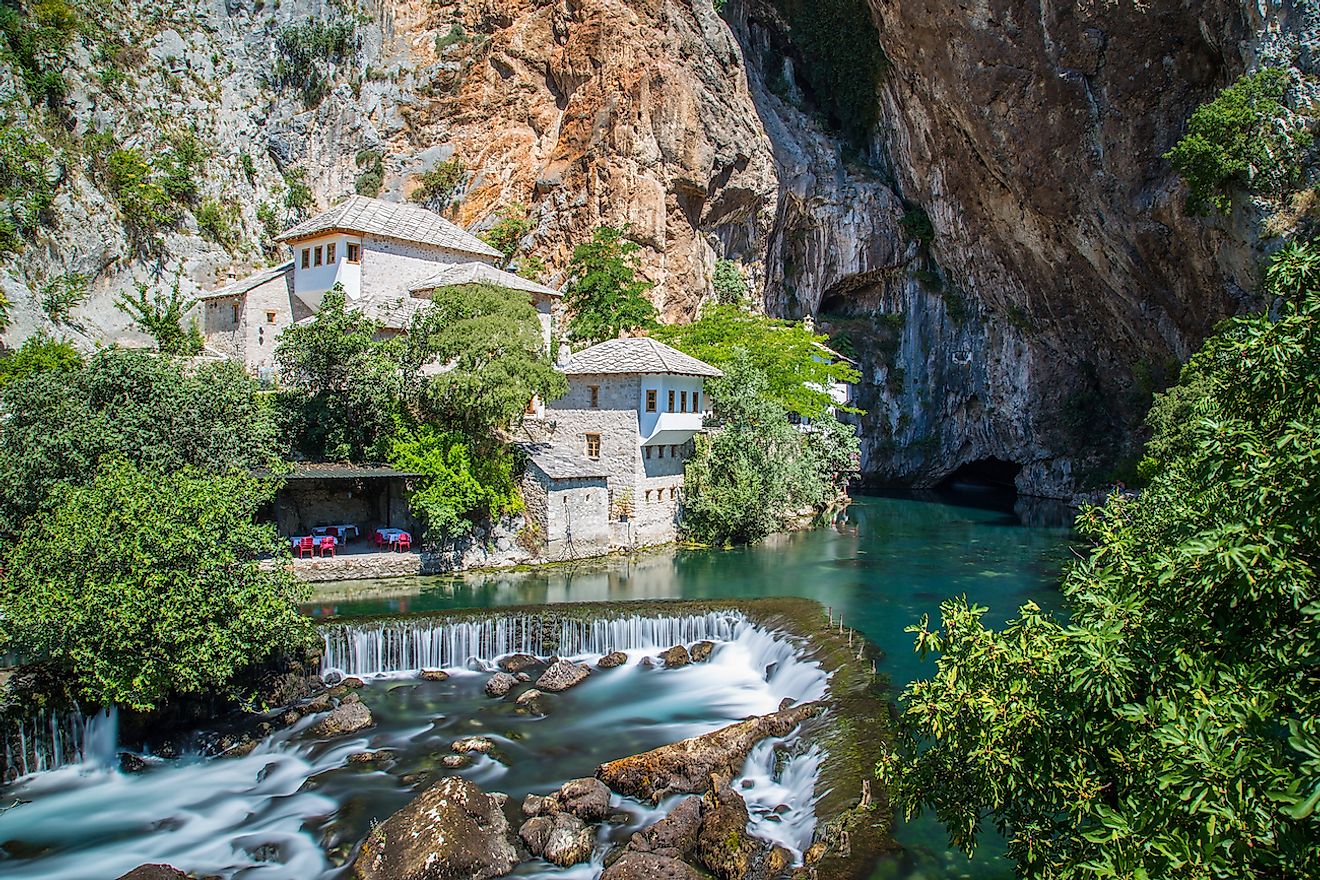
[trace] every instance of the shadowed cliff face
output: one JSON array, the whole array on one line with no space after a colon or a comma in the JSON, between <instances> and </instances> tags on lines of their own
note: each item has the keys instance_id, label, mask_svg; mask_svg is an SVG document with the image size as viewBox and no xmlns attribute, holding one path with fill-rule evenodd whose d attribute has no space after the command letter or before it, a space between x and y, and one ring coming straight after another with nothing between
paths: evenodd
<instances>
[{"instance_id":1,"label":"shadowed cliff face","mask_svg":"<svg viewBox=\"0 0 1320 880\"><path fill-rule=\"evenodd\" d=\"M1175 142L1190 112L1252 62L1263 13L1240 0L1060 3L984 0L952 5L934 0L733 0L717 16L708 0L382 0L360 7L362 49L333 68L325 97L313 106L268 84L274 35L289 22L336 13L316 0L286 0L277 8L232 0L148 16L131 1L107 27L146 53L127 85L103 87L91 49L77 48L70 70L70 118L78 134L111 129L122 142L151 146L150 131L189 118L210 155L201 195L234 199L244 239L258 241L258 203L281 204L289 171L304 171L319 209L353 192L362 150L381 155L382 198L403 199L416 187L419 173L455 156L473 171L451 216L466 227L487 228L501 204L526 203L534 226L525 243L560 280L573 246L601 223L630 224L664 317L689 320L711 294L710 273L719 257L740 261L769 312L792 317L811 314L861 361L865 472L872 483L932 485L967 462L992 458L1022 466L1019 489L1056 495L1100 474L1129 438L1149 391L1218 319L1244 305L1256 262L1251 211L1213 220L1184 218L1180 185L1159 156ZM58 219L0 278L17 312L10 343L42 327L90 341L132 338L110 301L131 279L183 269L185 288L207 287L270 258L253 245L231 251L203 239L191 214L167 239L165 261L135 257L113 202L76 160L67 166ZM70 324L53 326L36 305L41 282L63 270L87 274L92 295ZM1266 9L1284 35L1293 27L1291 5Z\"/></svg>"}]
</instances>

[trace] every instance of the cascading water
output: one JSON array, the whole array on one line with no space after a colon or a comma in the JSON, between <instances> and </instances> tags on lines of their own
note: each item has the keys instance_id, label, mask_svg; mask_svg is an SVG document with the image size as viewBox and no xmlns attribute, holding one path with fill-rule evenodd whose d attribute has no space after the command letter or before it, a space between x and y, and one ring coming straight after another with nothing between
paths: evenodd
<instances>
[{"instance_id":1,"label":"cascading water","mask_svg":"<svg viewBox=\"0 0 1320 880\"><path fill-rule=\"evenodd\" d=\"M62 712L50 711L41 716L9 723L0 728L0 737L4 745L4 766L8 781L34 773L40 773L72 765L90 764L107 765L115 758L118 723L117 710L112 707L88 713L76 709Z\"/></svg>"},{"instance_id":2,"label":"cascading water","mask_svg":"<svg viewBox=\"0 0 1320 880\"><path fill-rule=\"evenodd\" d=\"M789 639L732 612L670 617L629 616L579 622L552 617L500 615L458 623L434 619L324 628L326 668L369 677L361 694L376 719L375 727L354 736L317 741L310 733L315 716L275 733L247 757L152 759L145 771L126 775L104 765L114 757L113 716L98 716L78 733L81 765L29 776L4 792L20 804L0 814L0 841L17 841L37 856L6 860L3 874L21 880L109 880L144 862L169 862L182 869L226 878L291 877L326 880L341 873L338 866L377 821L406 805L419 789L410 779L457 771L489 791L504 791L517 803L528 793L547 793L567 779L591 775L598 764L716 729L746 716L774 711L782 699L811 700L824 696L828 675ZM794 746L793 738L758 745L733 786L747 799L752 832L801 852L814 830L813 798L821 752ZM402 675L422 667L489 668L504 653L558 654L584 660L615 650L629 654L622 668L594 672L585 683L551 699L547 715L524 712L513 701L487 698L482 675L458 674L441 683ZM531 861L514 871L518 878L590 880L601 875L605 850L661 816L654 806L616 796L615 806L634 817L625 827L602 825L592 862L566 870ZM666 648L706 639L717 644L709 661L677 669L654 668L640 661ZM439 770L436 756L451 753L450 742L475 733L491 738L497 750L459 771ZM388 750L394 764L365 770L347 759L362 750Z\"/></svg>"}]
</instances>

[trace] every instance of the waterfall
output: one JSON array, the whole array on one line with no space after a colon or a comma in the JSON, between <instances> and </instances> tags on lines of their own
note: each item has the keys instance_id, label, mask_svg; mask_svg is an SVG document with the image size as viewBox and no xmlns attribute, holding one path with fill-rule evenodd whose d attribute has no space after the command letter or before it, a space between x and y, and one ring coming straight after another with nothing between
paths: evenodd
<instances>
[{"instance_id":1,"label":"waterfall","mask_svg":"<svg viewBox=\"0 0 1320 880\"><path fill-rule=\"evenodd\" d=\"M75 706L74 710L59 711L51 710L35 717L7 721L0 729L0 737L4 745L4 761L6 780L83 763L106 766L112 763L117 752L118 719L115 707L85 713Z\"/></svg>"},{"instance_id":2,"label":"waterfall","mask_svg":"<svg viewBox=\"0 0 1320 880\"><path fill-rule=\"evenodd\" d=\"M673 616L633 616L587 620L561 620L556 628L539 615L505 615L459 622L429 619L392 621L383 623L330 625L322 629L324 646L322 673L334 671L349 675L375 675L417 671L424 668L460 669L471 666L489 669L497 658L516 652L540 656L557 654L568 657L598 656L613 651L657 651L702 640L722 642L735 640L741 630L752 626L741 614L729 612Z\"/></svg>"}]
</instances>

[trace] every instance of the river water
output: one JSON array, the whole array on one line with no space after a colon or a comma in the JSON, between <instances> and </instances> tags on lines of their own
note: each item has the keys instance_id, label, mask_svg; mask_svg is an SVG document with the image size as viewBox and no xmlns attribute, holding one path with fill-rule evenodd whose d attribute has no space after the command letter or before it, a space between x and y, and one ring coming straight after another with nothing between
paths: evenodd
<instances>
[{"instance_id":1,"label":"river water","mask_svg":"<svg viewBox=\"0 0 1320 880\"><path fill-rule=\"evenodd\" d=\"M973 494L937 498L861 498L833 526L777 538L757 547L724 552L673 550L527 572L335 585L322 590L307 613L350 625L327 633L327 665L368 676L363 695L378 724L357 736L320 741L305 720L272 736L247 758L219 760L189 756L153 761L151 770L131 775L112 770L106 718L89 722L83 763L35 775L5 789L0 811L0 877L110 879L142 862L171 862L185 869L235 878L328 878L369 825L405 805L419 783L406 779L435 773L452 740L477 733L491 737L497 749L460 772L486 788L513 795L548 791L567 777L590 775L597 763L710 730L747 715L774 710L783 696L811 700L824 689L824 675L783 640L733 615L709 615L663 621L619 621L557 636L565 652L589 661L611 647L625 649L631 662L555 697L546 715L484 697L480 690L494 656L529 646L515 616L464 626L411 623L401 633L362 618L383 614L565 602L668 598L811 597L829 606L886 652L881 666L897 687L930 669L914 657L906 627L956 593L990 607L991 622L1002 621L1028 598L1048 607L1058 601L1054 587L1070 533L1036 508L1021 516L993 497ZM786 762L768 742L750 757L741 785L761 834L800 851L815 824L808 801L820 754L796 748ZM906 852L878 867L877 880L1012 876L990 840L972 862L947 850L941 828L921 819L897 831ZM677 670L648 669L638 661L674 643L701 637L719 643L711 662ZM621 823L601 829L600 851L661 815L654 807L616 798ZM600 872L590 865L566 872L524 867L520 876L586 879ZM348 755L366 749L390 751L390 766L351 764ZM447 682L419 682L411 669L442 665L454 673ZM5 811L14 798L30 801Z\"/></svg>"}]
</instances>

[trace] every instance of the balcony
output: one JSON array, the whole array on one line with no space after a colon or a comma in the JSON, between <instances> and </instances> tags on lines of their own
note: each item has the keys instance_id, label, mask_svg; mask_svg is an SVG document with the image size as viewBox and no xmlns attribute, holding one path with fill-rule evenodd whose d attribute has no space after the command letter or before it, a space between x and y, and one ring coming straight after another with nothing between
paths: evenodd
<instances>
[{"instance_id":1,"label":"balcony","mask_svg":"<svg viewBox=\"0 0 1320 880\"><path fill-rule=\"evenodd\" d=\"M642 440L642 445L661 444L684 444L703 428L704 415L700 413L665 412L657 414L648 414L654 421L644 418L641 425Z\"/></svg>"}]
</instances>

